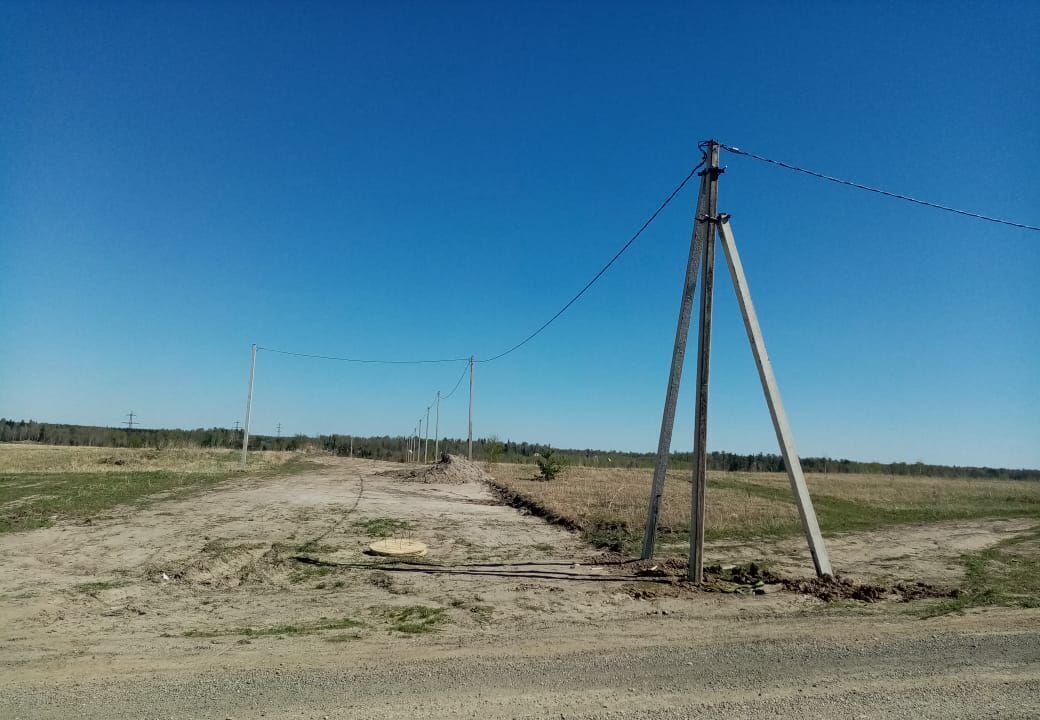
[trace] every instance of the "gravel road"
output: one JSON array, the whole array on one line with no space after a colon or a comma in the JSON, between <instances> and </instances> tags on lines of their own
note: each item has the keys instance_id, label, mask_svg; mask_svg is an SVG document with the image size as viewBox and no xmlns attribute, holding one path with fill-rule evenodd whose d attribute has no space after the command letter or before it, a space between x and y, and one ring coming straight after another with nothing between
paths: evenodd
<instances>
[{"instance_id":1,"label":"gravel road","mask_svg":"<svg viewBox=\"0 0 1040 720\"><path fill-rule=\"evenodd\" d=\"M961 620L940 632L921 632L923 621L888 622L879 637L841 636L840 627L830 622L823 638L813 638L812 622L801 621L786 638L766 638L734 628L731 640L657 642L643 647L620 647L607 634L587 641L565 635L536 647L372 652L316 655L307 665L276 660L264 667L215 667L78 679L54 677L8 684L0 701L0 717L15 719L220 718L386 718L447 717L488 718L911 718L1040 718L1040 631L1035 613L1007 611L1001 632L982 633L986 615ZM859 631L872 620L859 617Z\"/></svg>"}]
</instances>

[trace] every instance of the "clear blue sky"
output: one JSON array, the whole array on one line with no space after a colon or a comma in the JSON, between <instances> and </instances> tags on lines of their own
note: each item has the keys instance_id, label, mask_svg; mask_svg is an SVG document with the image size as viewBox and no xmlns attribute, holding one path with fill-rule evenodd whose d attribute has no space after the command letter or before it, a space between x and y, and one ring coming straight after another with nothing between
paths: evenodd
<instances>
[{"instance_id":1,"label":"clear blue sky","mask_svg":"<svg viewBox=\"0 0 1040 720\"><path fill-rule=\"evenodd\" d=\"M633 232L698 159L697 141L710 137L797 164L994 215L1040 224L1040 6L1035 3L821 3L792 10L764 3L731 8L601 3L3 3L0 9L0 416L114 425L132 408L146 426L230 426L243 415L250 343L308 352L365 357L489 356L511 346L557 310ZM894 202L729 155L718 207L729 213L801 453L866 459L1040 467L1040 235ZM585 298L525 349L477 370L476 434L578 447L652 450L656 442L696 188L692 184ZM405 434L439 389L449 391L463 366L358 366L260 354L253 429L262 432ZM777 447L728 278L720 265L713 350L710 448L773 452ZM674 448L691 446L693 363L688 361ZM465 393L443 407L444 434L465 435Z\"/></svg>"}]
</instances>

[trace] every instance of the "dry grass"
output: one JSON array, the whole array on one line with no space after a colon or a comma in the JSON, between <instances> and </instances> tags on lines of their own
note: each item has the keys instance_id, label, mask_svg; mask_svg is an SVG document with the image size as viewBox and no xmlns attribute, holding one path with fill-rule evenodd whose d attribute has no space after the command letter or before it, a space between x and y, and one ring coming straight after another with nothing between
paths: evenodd
<instances>
[{"instance_id":1,"label":"dry grass","mask_svg":"<svg viewBox=\"0 0 1040 720\"><path fill-rule=\"evenodd\" d=\"M572 520L580 526L587 527L605 521L617 522L630 529L641 528L645 520L652 471L648 469L602 469L570 466L556 481L546 482L538 480L537 470L527 465L501 464L494 467L492 474L499 483L511 490L534 499L552 513ZM708 533L718 534L744 527L768 527L797 522L797 512L791 503L761 497L743 488L719 487L710 482L706 492ZM661 505L660 528L667 532L684 532L689 525L691 481L686 472L669 472Z\"/></svg>"},{"instance_id":2,"label":"dry grass","mask_svg":"<svg viewBox=\"0 0 1040 720\"><path fill-rule=\"evenodd\" d=\"M0 473L109 473L151 471L166 471L192 473L219 473L230 472L239 468L240 453L236 450L186 447L161 449L139 449L73 446L55 446L24 443L0 443ZM249 470L257 470L280 465L299 453L266 451L249 453Z\"/></svg>"},{"instance_id":3,"label":"dry grass","mask_svg":"<svg viewBox=\"0 0 1040 720\"><path fill-rule=\"evenodd\" d=\"M924 478L900 476L823 474L808 477L810 489L824 532L862 530L894 524L986 517L1040 517L1040 483L1024 481ZM554 482L540 482L531 466L498 464L491 471L498 484L549 514L581 528L595 541L632 548L640 536L646 514L651 475L650 469L603 469L571 467ZM706 535L709 539L771 537L797 533L801 530L786 474L709 472L706 494ZM688 471L669 472L661 505L660 526L663 535L685 535L689 524L690 480Z\"/></svg>"}]
</instances>

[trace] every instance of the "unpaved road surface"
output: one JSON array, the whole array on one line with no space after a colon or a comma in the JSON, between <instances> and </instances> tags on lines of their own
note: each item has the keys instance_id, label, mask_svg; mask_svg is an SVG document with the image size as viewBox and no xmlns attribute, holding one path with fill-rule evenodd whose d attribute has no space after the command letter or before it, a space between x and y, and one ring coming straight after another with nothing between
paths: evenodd
<instances>
[{"instance_id":1,"label":"unpaved road surface","mask_svg":"<svg viewBox=\"0 0 1040 720\"><path fill-rule=\"evenodd\" d=\"M597 563L591 550L571 534L493 502L485 486L408 483L378 474L393 466L357 460L329 460L312 473L271 480L236 480L203 495L110 515L86 525L67 525L0 537L0 718L556 718L819 717L852 718L1040 718L1040 611L992 609L922 621L901 604L830 606L789 593L752 597L631 593L646 584ZM402 569L363 554L366 545L385 533L424 541L436 566ZM428 632L409 632L394 614L419 607L434 615ZM931 563L943 564L940 542ZM297 557L309 557L327 564L303 564ZM844 541L874 547L870 538ZM735 557L754 550L732 548Z\"/></svg>"}]
</instances>

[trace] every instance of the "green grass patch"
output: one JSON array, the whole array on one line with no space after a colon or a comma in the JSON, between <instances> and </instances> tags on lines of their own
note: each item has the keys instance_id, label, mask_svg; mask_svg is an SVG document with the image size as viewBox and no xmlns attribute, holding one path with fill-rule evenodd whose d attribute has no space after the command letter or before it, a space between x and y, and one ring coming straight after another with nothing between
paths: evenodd
<instances>
[{"instance_id":1,"label":"green grass patch","mask_svg":"<svg viewBox=\"0 0 1040 720\"><path fill-rule=\"evenodd\" d=\"M400 607L384 607L379 611L394 630L406 634L424 634L437 631L445 624L449 622L445 609L419 605Z\"/></svg>"},{"instance_id":2,"label":"green grass patch","mask_svg":"<svg viewBox=\"0 0 1040 720\"><path fill-rule=\"evenodd\" d=\"M116 589L128 586L130 583L126 580L107 580L93 582L81 583L74 585L72 589L76 592L93 595L105 590Z\"/></svg>"},{"instance_id":3,"label":"green grass patch","mask_svg":"<svg viewBox=\"0 0 1040 720\"><path fill-rule=\"evenodd\" d=\"M253 638L271 636L295 636L319 633L324 631L348 629L365 627L364 623L351 618L345 618L333 619L323 618L315 622L279 625L264 627L249 627L218 630L190 630L183 633L183 637L202 638L209 638L227 636L241 636Z\"/></svg>"},{"instance_id":4,"label":"green grass patch","mask_svg":"<svg viewBox=\"0 0 1040 720\"><path fill-rule=\"evenodd\" d=\"M329 642L351 642L362 638L361 633L354 632L356 633L343 633L324 637L325 640Z\"/></svg>"},{"instance_id":5,"label":"green grass patch","mask_svg":"<svg viewBox=\"0 0 1040 720\"><path fill-rule=\"evenodd\" d=\"M926 496L902 506L889 507L839 498L817 489L812 492L812 499L822 531L826 533L873 530L892 525L927 523L969 519L994 518L1040 517L1040 497L1033 494L978 495L950 493L942 503L936 503ZM742 490L764 499L789 503L794 503L791 491L786 487L767 486L740 479L712 479L711 486ZM799 522L793 521L753 529L746 535L742 532L708 533L717 536L709 539L741 539L746 537L783 536L798 534L802 531Z\"/></svg>"},{"instance_id":6,"label":"green grass patch","mask_svg":"<svg viewBox=\"0 0 1040 720\"><path fill-rule=\"evenodd\" d=\"M289 582L295 584L303 583L322 578L332 573L336 568L329 566L319 565L301 564L292 571L288 578Z\"/></svg>"},{"instance_id":7,"label":"green grass patch","mask_svg":"<svg viewBox=\"0 0 1040 720\"><path fill-rule=\"evenodd\" d=\"M181 497L189 493L211 487L225 478L223 474L190 474L162 470L158 471L135 471L122 473L80 472L55 474L41 473L0 474L0 533L21 531L50 526L56 520L84 521L116 506L127 505L141 507L160 498Z\"/></svg>"},{"instance_id":8,"label":"green grass patch","mask_svg":"<svg viewBox=\"0 0 1040 720\"><path fill-rule=\"evenodd\" d=\"M948 598L929 605L920 613L922 617L936 617L976 607L1000 605L1013 607L1040 608L1040 527L1029 533L1005 540L994 546L980 551L962 554L961 559L965 566L965 578L961 595L955 598Z\"/></svg>"},{"instance_id":9,"label":"green grass patch","mask_svg":"<svg viewBox=\"0 0 1040 720\"><path fill-rule=\"evenodd\" d=\"M381 517L377 518L370 518L356 521L352 523L352 527L359 532L371 537L382 538L391 537L400 532L411 530L413 526L409 522L392 518Z\"/></svg>"},{"instance_id":10,"label":"green grass patch","mask_svg":"<svg viewBox=\"0 0 1040 720\"><path fill-rule=\"evenodd\" d=\"M0 533L25 531L52 525L56 521L87 521L117 506L143 507L160 500L180 498L209 489L236 475L230 471L206 472L185 472L163 469L158 470L47 472L0 472ZM294 458L283 463L259 470L256 474L262 477L272 477L302 472L318 464L311 461Z\"/></svg>"}]
</instances>

